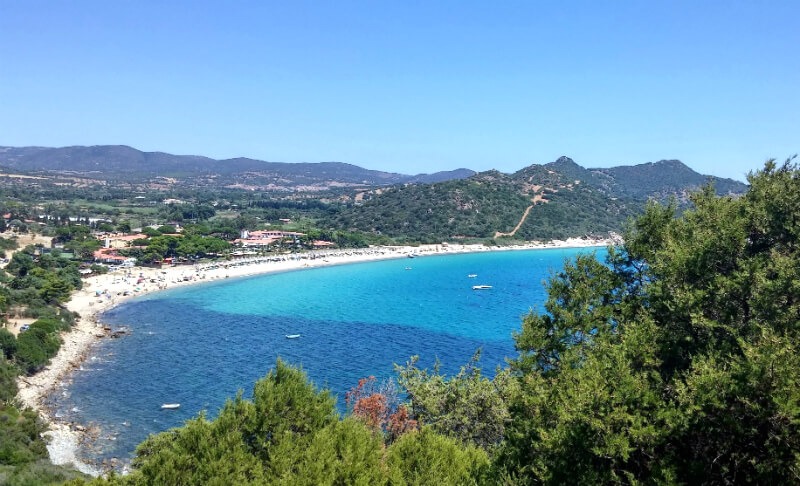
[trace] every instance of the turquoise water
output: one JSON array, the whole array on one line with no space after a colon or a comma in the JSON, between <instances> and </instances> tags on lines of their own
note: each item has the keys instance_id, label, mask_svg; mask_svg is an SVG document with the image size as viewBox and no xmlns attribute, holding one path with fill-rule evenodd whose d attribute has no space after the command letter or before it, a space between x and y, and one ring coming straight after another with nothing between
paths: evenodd
<instances>
[{"instance_id":1,"label":"turquoise water","mask_svg":"<svg viewBox=\"0 0 800 486\"><path fill-rule=\"evenodd\" d=\"M454 373L480 348L482 367L490 373L515 354L511 333L519 329L522 317L542 305L546 297L543 281L580 250L550 249L422 257L329 267L223 281L171 290L138 298L104 314L103 320L115 327L129 327L131 334L119 339L104 341L65 386L53 392L49 400L59 416L71 421L98 426L99 438L84 451L89 459L130 458L136 445L151 433L178 426L204 409L212 417L225 401L242 389L247 397L255 381L267 373L278 357L303 368L316 385L330 389L339 399L363 377L373 375L383 380L393 376L393 363L403 364L413 355L419 355L422 366L431 366L438 358L445 372ZM161 403L180 402L179 410L160 410ZM472 285L492 285L490 290L474 291ZM301 334L299 339L286 339L288 334ZM596 250L601 257L606 250Z\"/></svg>"}]
</instances>

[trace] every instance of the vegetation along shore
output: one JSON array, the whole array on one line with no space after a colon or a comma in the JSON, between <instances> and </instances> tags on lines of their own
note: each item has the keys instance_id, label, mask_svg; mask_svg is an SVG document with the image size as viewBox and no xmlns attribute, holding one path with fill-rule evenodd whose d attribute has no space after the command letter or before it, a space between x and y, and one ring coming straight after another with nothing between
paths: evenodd
<instances>
[{"instance_id":1,"label":"vegetation along shore","mask_svg":"<svg viewBox=\"0 0 800 486\"><path fill-rule=\"evenodd\" d=\"M800 305L797 301L800 171L791 160L781 165L771 162L749 177L750 189L743 195L717 195L709 188L693 194L687 204L650 202L628 226L602 263L590 255L578 257L551 277L544 314L526 316L514 338L518 355L492 378L482 375L477 358L452 377L418 367L415 357L397 368L398 395L366 376L347 395L348 414L339 417L330 394L309 383L303 372L280 360L271 372L255 384L251 400L233 396L213 420L202 415L173 430L154 435L139 446L129 474L88 478L101 472L76 460L75 453L82 425L57 423L41 406L41 397L84 358L93 343L109 334L97 316L104 310L146 292L273 271L286 271L362 261L474 251L608 244L611 239L581 238L546 244L465 244L454 241L432 245L392 245L345 248L304 238L303 228L272 230L263 227L239 232L223 255L186 258L179 245L193 245L195 255L212 251L193 240L193 223L183 226L184 236L172 236L177 224L145 229L124 228L134 245L115 249L106 228L90 229L94 244L80 224L54 224L52 242L66 241L62 248L47 247L42 241L19 248L22 233L2 240L6 254L2 303L7 329L1 330L3 411L0 478L16 484L185 484L408 483L443 484L663 482L667 483L792 482L798 475L799 429L797 339ZM117 262L110 269L97 261L83 265L62 253L97 247L90 254ZM133 253L160 259L143 268L132 262Z\"/></svg>"}]
</instances>

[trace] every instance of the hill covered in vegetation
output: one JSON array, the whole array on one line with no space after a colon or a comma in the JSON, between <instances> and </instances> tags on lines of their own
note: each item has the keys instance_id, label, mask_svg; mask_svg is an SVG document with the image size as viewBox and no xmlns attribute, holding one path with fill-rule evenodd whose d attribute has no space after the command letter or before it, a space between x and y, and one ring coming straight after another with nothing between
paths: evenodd
<instances>
[{"instance_id":1,"label":"hill covered in vegetation","mask_svg":"<svg viewBox=\"0 0 800 486\"><path fill-rule=\"evenodd\" d=\"M532 165L512 174L491 171L477 174L467 179L428 185L405 185L373 191L362 196L362 201L337 212L330 225L398 238L402 237L429 242L446 241L460 238L483 239L505 236L528 240L541 240L588 235L602 235L612 231L621 231L624 222L641 211L649 198L664 200L672 197L685 202L687 195L707 183L713 184L719 194L740 194L747 190L747 185L732 180L703 176L676 161L608 169L585 169L567 157L562 157L552 163Z\"/></svg>"}]
</instances>

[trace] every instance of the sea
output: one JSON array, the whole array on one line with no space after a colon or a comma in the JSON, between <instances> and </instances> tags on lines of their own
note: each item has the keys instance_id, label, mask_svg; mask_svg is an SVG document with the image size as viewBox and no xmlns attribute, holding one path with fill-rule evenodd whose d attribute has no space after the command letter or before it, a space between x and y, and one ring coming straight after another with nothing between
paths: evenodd
<instances>
[{"instance_id":1,"label":"sea","mask_svg":"<svg viewBox=\"0 0 800 486\"><path fill-rule=\"evenodd\" d=\"M513 338L526 314L544 312L546 278L579 253L594 253L602 260L605 248L504 251L428 256L324 267L206 283L140 296L102 314L101 321L126 332L120 338L104 340L94 347L91 356L48 396L47 403L59 419L84 425L89 433L79 455L91 463L124 463L133 457L136 446L149 435L177 427L202 412L212 419L227 400L240 392L248 398L255 382L267 374L279 359L302 368L317 387L330 390L337 398L340 412L345 412L344 394L365 377L374 376L381 383L395 379L395 364L405 365L413 355L419 357L418 367L440 366L440 371L452 376L480 350L479 368L490 377L516 355ZM178 409L161 409L164 403L180 403ZM491 289L473 290L473 285L489 285Z\"/></svg>"}]
</instances>

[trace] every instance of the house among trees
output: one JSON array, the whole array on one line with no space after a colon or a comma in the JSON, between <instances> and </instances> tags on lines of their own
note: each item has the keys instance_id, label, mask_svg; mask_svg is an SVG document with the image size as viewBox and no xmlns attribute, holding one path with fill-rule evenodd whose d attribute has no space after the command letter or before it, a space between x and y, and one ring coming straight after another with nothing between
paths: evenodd
<instances>
[{"instance_id":1,"label":"house among trees","mask_svg":"<svg viewBox=\"0 0 800 486\"><path fill-rule=\"evenodd\" d=\"M246 247L268 247L277 242L280 242L286 239L291 239L294 241L306 235L303 233L275 230L264 230L254 231L242 230L240 237L234 240L233 243Z\"/></svg>"},{"instance_id":2,"label":"house among trees","mask_svg":"<svg viewBox=\"0 0 800 486\"><path fill-rule=\"evenodd\" d=\"M121 265L127 261L131 260L135 261L135 259L123 256L118 253L116 248L102 248L94 252L93 256L95 261L101 263L117 265Z\"/></svg>"}]
</instances>

